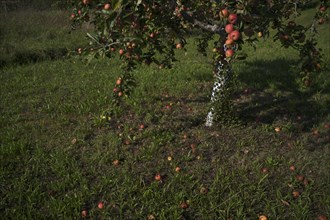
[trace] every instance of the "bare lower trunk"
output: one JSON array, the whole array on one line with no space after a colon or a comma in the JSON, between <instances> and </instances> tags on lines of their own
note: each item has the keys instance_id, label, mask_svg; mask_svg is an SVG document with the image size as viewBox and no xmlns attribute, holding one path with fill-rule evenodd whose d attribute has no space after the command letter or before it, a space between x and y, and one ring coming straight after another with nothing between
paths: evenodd
<instances>
[{"instance_id":1,"label":"bare lower trunk","mask_svg":"<svg viewBox=\"0 0 330 220\"><path fill-rule=\"evenodd\" d=\"M206 126L210 128L213 124L215 115L215 110L214 106L215 102L219 101L222 96L227 95L223 93L225 92L224 91L229 82L230 81L232 72L230 64L225 60L219 60L216 66L215 73L215 80L212 92L211 99L211 107L207 115L206 122Z\"/></svg>"}]
</instances>

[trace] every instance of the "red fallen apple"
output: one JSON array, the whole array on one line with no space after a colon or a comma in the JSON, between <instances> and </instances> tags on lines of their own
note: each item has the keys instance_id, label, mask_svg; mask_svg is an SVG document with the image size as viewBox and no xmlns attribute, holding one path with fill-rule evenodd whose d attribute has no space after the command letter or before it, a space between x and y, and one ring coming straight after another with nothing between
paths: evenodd
<instances>
[{"instance_id":1,"label":"red fallen apple","mask_svg":"<svg viewBox=\"0 0 330 220\"><path fill-rule=\"evenodd\" d=\"M108 3L104 5L104 10L109 10L110 8L110 4Z\"/></svg>"},{"instance_id":2,"label":"red fallen apple","mask_svg":"<svg viewBox=\"0 0 330 220\"><path fill-rule=\"evenodd\" d=\"M261 168L261 172L265 174L268 173L269 173L269 169L265 167L263 168Z\"/></svg>"},{"instance_id":3,"label":"red fallen apple","mask_svg":"<svg viewBox=\"0 0 330 220\"><path fill-rule=\"evenodd\" d=\"M182 44L178 43L177 45L176 43L176 49L181 49L182 48Z\"/></svg>"},{"instance_id":4,"label":"red fallen apple","mask_svg":"<svg viewBox=\"0 0 330 220\"><path fill-rule=\"evenodd\" d=\"M120 49L119 52L120 55L123 55L124 54L124 50L122 49Z\"/></svg>"},{"instance_id":5,"label":"red fallen apple","mask_svg":"<svg viewBox=\"0 0 330 220\"><path fill-rule=\"evenodd\" d=\"M296 178L296 180L301 181L303 181L305 179L304 176L300 175L297 175Z\"/></svg>"},{"instance_id":6,"label":"red fallen apple","mask_svg":"<svg viewBox=\"0 0 330 220\"><path fill-rule=\"evenodd\" d=\"M87 211L85 210L84 209L81 213L82 218L88 217L87 216Z\"/></svg>"},{"instance_id":7,"label":"red fallen apple","mask_svg":"<svg viewBox=\"0 0 330 220\"><path fill-rule=\"evenodd\" d=\"M265 215L260 215L258 219L261 220L268 220L268 217Z\"/></svg>"},{"instance_id":8,"label":"red fallen apple","mask_svg":"<svg viewBox=\"0 0 330 220\"><path fill-rule=\"evenodd\" d=\"M235 24L237 22L238 18L237 14L230 14L228 17L228 22L232 24Z\"/></svg>"},{"instance_id":9,"label":"red fallen apple","mask_svg":"<svg viewBox=\"0 0 330 220\"><path fill-rule=\"evenodd\" d=\"M295 167L296 166L292 165L289 167L290 171L295 171Z\"/></svg>"},{"instance_id":10,"label":"red fallen apple","mask_svg":"<svg viewBox=\"0 0 330 220\"><path fill-rule=\"evenodd\" d=\"M298 198L300 196L300 192L295 190L292 192L292 196L295 198Z\"/></svg>"},{"instance_id":11,"label":"red fallen apple","mask_svg":"<svg viewBox=\"0 0 330 220\"><path fill-rule=\"evenodd\" d=\"M161 181L162 178L160 174L156 174L155 176L155 180L160 181Z\"/></svg>"},{"instance_id":12,"label":"red fallen apple","mask_svg":"<svg viewBox=\"0 0 330 220\"><path fill-rule=\"evenodd\" d=\"M120 162L118 159L117 159L113 161L113 165L118 166Z\"/></svg>"},{"instance_id":13,"label":"red fallen apple","mask_svg":"<svg viewBox=\"0 0 330 220\"><path fill-rule=\"evenodd\" d=\"M324 215L318 215L317 220L328 220L328 217Z\"/></svg>"},{"instance_id":14,"label":"red fallen apple","mask_svg":"<svg viewBox=\"0 0 330 220\"><path fill-rule=\"evenodd\" d=\"M71 19L73 19L75 18L75 14L71 14L70 18L71 16Z\"/></svg>"},{"instance_id":15,"label":"red fallen apple","mask_svg":"<svg viewBox=\"0 0 330 220\"><path fill-rule=\"evenodd\" d=\"M219 14L221 18L222 17L227 18L229 14L229 13L228 9L224 8L226 9L222 9Z\"/></svg>"},{"instance_id":16,"label":"red fallen apple","mask_svg":"<svg viewBox=\"0 0 330 220\"><path fill-rule=\"evenodd\" d=\"M118 92L118 96L120 97L124 94L122 92Z\"/></svg>"},{"instance_id":17,"label":"red fallen apple","mask_svg":"<svg viewBox=\"0 0 330 220\"><path fill-rule=\"evenodd\" d=\"M155 33L150 33L149 37L152 38L156 37L155 36Z\"/></svg>"},{"instance_id":18,"label":"red fallen apple","mask_svg":"<svg viewBox=\"0 0 330 220\"><path fill-rule=\"evenodd\" d=\"M145 128L144 124L140 124L142 125L139 125L139 130L143 130Z\"/></svg>"},{"instance_id":19,"label":"red fallen apple","mask_svg":"<svg viewBox=\"0 0 330 220\"><path fill-rule=\"evenodd\" d=\"M227 34L229 34L234 31L234 27L233 24L228 24L225 26L225 30Z\"/></svg>"},{"instance_id":20,"label":"red fallen apple","mask_svg":"<svg viewBox=\"0 0 330 220\"><path fill-rule=\"evenodd\" d=\"M277 132L280 132L281 130L281 128L280 127L276 127L273 129Z\"/></svg>"},{"instance_id":21,"label":"red fallen apple","mask_svg":"<svg viewBox=\"0 0 330 220\"><path fill-rule=\"evenodd\" d=\"M98 208L101 209L105 208L104 207L104 203L103 202L99 202L98 204Z\"/></svg>"},{"instance_id":22,"label":"red fallen apple","mask_svg":"<svg viewBox=\"0 0 330 220\"><path fill-rule=\"evenodd\" d=\"M120 85L122 83L122 79L120 78L118 78L116 82L117 85Z\"/></svg>"},{"instance_id":23,"label":"red fallen apple","mask_svg":"<svg viewBox=\"0 0 330 220\"><path fill-rule=\"evenodd\" d=\"M234 55L234 51L231 49L227 49L229 50L226 50L225 54L226 58L230 58Z\"/></svg>"},{"instance_id":24,"label":"red fallen apple","mask_svg":"<svg viewBox=\"0 0 330 220\"><path fill-rule=\"evenodd\" d=\"M240 37L240 32L237 30L235 30L231 32L228 36L228 38L234 40L232 41L237 41Z\"/></svg>"},{"instance_id":25,"label":"red fallen apple","mask_svg":"<svg viewBox=\"0 0 330 220\"><path fill-rule=\"evenodd\" d=\"M187 209L189 206L187 202L185 201L183 201L180 205L181 208L183 209Z\"/></svg>"},{"instance_id":26,"label":"red fallen apple","mask_svg":"<svg viewBox=\"0 0 330 220\"><path fill-rule=\"evenodd\" d=\"M181 168L180 167L176 167L175 169L176 170L174 171L179 173L181 170Z\"/></svg>"},{"instance_id":27,"label":"red fallen apple","mask_svg":"<svg viewBox=\"0 0 330 220\"><path fill-rule=\"evenodd\" d=\"M154 215L150 214L149 216L148 214L147 220L155 220L155 219Z\"/></svg>"},{"instance_id":28,"label":"red fallen apple","mask_svg":"<svg viewBox=\"0 0 330 220\"><path fill-rule=\"evenodd\" d=\"M118 92L118 88L115 87L113 90L114 93Z\"/></svg>"}]
</instances>

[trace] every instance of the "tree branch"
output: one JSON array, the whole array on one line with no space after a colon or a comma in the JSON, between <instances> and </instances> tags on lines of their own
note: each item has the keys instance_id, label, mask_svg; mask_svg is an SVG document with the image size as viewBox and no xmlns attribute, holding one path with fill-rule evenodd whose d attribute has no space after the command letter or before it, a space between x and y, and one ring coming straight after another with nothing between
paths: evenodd
<instances>
[{"instance_id":1,"label":"tree branch","mask_svg":"<svg viewBox=\"0 0 330 220\"><path fill-rule=\"evenodd\" d=\"M224 28L214 24L215 25L208 24L200 21L191 16L187 11L180 11L181 14L183 18L184 19L195 26L197 26L202 29L207 31L210 32L218 34L223 37L227 36L226 35ZM170 6L171 10L175 10L175 8L177 5L177 4L176 0L172 0L170 3Z\"/></svg>"},{"instance_id":2,"label":"tree branch","mask_svg":"<svg viewBox=\"0 0 330 220\"><path fill-rule=\"evenodd\" d=\"M193 24L193 25L198 27L206 31L218 34L223 37L226 36L226 32L225 32L224 28L218 25L214 24L213 25L202 22L189 15L186 11L181 11L182 17L187 21Z\"/></svg>"}]
</instances>

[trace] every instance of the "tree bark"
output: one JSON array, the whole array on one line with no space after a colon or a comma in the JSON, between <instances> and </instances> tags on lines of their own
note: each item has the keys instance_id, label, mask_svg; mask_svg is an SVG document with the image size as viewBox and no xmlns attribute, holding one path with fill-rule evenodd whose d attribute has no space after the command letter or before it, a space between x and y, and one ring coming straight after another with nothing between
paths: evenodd
<instances>
[{"instance_id":1,"label":"tree bark","mask_svg":"<svg viewBox=\"0 0 330 220\"><path fill-rule=\"evenodd\" d=\"M222 59L221 61L220 59L216 65L215 72L215 80L212 91L211 100L211 107L207 115L206 122L205 126L210 127L212 126L214 122L215 112L215 106L214 106L217 101L221 101L221 98L229 98L227 97L223 97L227 94L225 94L225 90L230 81L232 77L232 70L230 65L226 60Z\"/></svg>"}]
</instances>

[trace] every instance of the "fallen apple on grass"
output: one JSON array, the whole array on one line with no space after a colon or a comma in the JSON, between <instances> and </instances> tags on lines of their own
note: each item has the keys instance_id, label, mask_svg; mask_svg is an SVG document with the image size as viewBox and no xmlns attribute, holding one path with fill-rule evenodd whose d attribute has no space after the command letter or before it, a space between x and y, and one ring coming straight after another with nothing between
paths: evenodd
<instances>
[{"instance_id":1,"label":"fallen apple on grass","mask_svg":"<svg viewBox=\"0 0 330 220\"><path fill-rule=\"evenodd\" d=\"M300 192L295 190L292 192L292 196L296 199L300 196Z\"/></svg>"},{"instance_id":2,"label":"fallen apple on grass","mask_svg":"<svg viewBox=\"0 0 330 220\"><path fill-rule=\"evenodd\" d=\"M84 209L81 213L82 218L88 217L87 216L88 212L85 210Z\"/></svg>"},{"instance_id":3,"label":"fallen apple on grass","mask_svg":"<svg viewBox=\"0 0 330 220\"><path fill-rule=\"evenodd\" d=\"M103 209L104 207L104 203L103 202L99 202L97 207L100 209Z\"/></svg>"},{"instance_id":4,"label":"fallen apple on grass","mask_svg":"<svg viewBox=\"0 0 330 220\"><path fill-rule=\"evenodd\" d=\"M261 173L265 174L269 173L269 169L265 167L264 167L262 168L261 169Z\"/></svg>"},{"instance_id":5,"label":"fallen apple on grass","mask_svg":"<svg viewBox=\"0 0 330 220\"><path fill-rule=\"evenodd\" d=\"M297 175L296 178L296 180L301 182L305 180L303 179L305 179L303 175Z\"/></svg>"},{"instance_id":6,"label":"fallen apple on grass","mask_svg":"<svg viewBox=\"0 0 330 220\"><path fill-rule=\"evenodd\" d=\"M281 131L281 128L280 127L275 127L274 129L276 133L277 131L277 133Z\"/></svg>"},{"instance_id":7,"label":"fallen apple on grass","mask_svg":"<svg viewBox=\"0 0 330 220\"><path fill-rule=\"evenodd\" d=\"M296 169L294 165L292 165L289 167L290 171L295 171L295 169Z\"/></svg>"},{"instance_id":8,"label":"fallen apple on grass","mask_svg":"<svg viewBox=\"0 0 330 220\"><path fill-rule=\"evenodd\" d=\"M268 220L268 217L265 215L260 215L258 219L261 220Z\"/></svg>"},{"instance_id":9,"label":"fallen apple on grass","mask_svg":"<svg viewBox=\"0 0 330 220\"><path fill-rule=\"evenodd\" d=\"M156 174L155 177L156 182L157 181L161 181L162 179L162 178L160 174Z\"/></svg>"},{"instance_id":10,"label":"fallen apple on grass","mask_svg":"<svg viewBox=\"0 0 330 220\"><path fill-rule=\"evenodd\" d=\"M183 209L187 209L189 206L187 202L186 201L182 201L184 202L181 202L180 207Z\"/></svg>"},{"instance_id":11,"label":"fallen apple on grass","mask_svg":"<svg viewBox=\"0 0 330 220\"><path fill-rule=\"evenodd\" d=\"M328 217L324 215L318 215L317 218L317 220L328 220Z\"/></svg>"}]
</instances>

